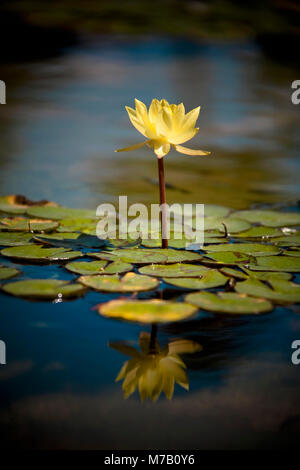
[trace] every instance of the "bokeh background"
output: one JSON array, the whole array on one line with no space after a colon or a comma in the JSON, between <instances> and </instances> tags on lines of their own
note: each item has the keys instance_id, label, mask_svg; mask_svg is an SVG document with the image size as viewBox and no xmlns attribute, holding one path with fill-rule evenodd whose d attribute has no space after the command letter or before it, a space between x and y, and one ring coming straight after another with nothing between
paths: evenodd
<instances>
[{"instance_id":1,"label":"bokeh background","mask_svg":"<svg viewBox=\"0 0 300 470\"><path fill-rule=\"evenodd\" d=\"M183 101L187 109L201 105L199 124L201 130L190 146L211 150L212 158L185 157L174 152L168 155L166 163L169 202L221 203L240 208L255 204L294 201L298 194L299 108L291 103L291 83L299 77L300 7L298 2L273 0L267 1L127 0L49 1L1 1L0 32L2 48L0 78L7 83L7 105L0 108L0 127L2 138L0 153L0 184L2 193L21 193L33 199L53 199L62 204L93 208L104 201L116 201L118 194L127 194L133 202L153 202L156 197L157 172L155 159L149 149L123 154L115 154L114 149L137 142L140 137L130 124L123 106L132 104L135 97L149 104L153 97L164 98L176 103Z\"/></svg>"}]
</instances>

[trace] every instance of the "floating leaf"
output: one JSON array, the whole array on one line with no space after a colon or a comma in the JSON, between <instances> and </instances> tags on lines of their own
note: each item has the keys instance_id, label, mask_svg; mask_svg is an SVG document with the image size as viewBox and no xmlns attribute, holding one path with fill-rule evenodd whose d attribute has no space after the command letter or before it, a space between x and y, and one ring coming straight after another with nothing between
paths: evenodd
<instances>
[{"instance_id":1,"label":"floating leaf","mask_svg":"<svg viewBox=\"0 0 300 470\"><path fill-rule=\"evenodd\" d=\"M31 206L26 212L29 216L38 217L36 218L46 219L59 220L69 218L86 218L90 219L96 217L96 213L94 210L80 209L74 209L61 206L54 207L52 206Z\"/></svg>"},{"instance_id":2,"label":"floating leaf","mask_svg":"<svg viewBox=\"0 0 300 470\"><path fill-rule=\"evenodd\" d=\"M298 231L297 234L283 236L278 238L275 238L271 241L274 243L279 246L285 247L294 246L300 246L300 236Z\"/></svg>"},{"instance_id":3,"label":"floating leaf","mask_svg":"<svg viewBox=\"0 0 300 470\"><path fill-rule=\"evenodd\" d=\"M280 256L275 256L261 257L257 258L256 264L250 264L248 269L255 271L275 271L296 272L300 272L300 259L294 257L282 255Z\"/></svg>"},{"instance_id":4,"label":"floating leaf","mask_svg":"<svg viewBox=\"0 0 300 470\"><path fill-rule=\"evenodd\" d=\"M20 273L20 271L14 268L6 266L0 265L0 280L5 280L14 277Z\"/></svg>"},{"instance_id":5,"label":"floating leaf","mask_svg":"<svg viewBox=\"0 0 300 470\"><path fill-rule=\"evenodd\" d=\"M82 275L105 274L115 274L122 273L127 271L131 271L133 267L131 264L117 261L108 264L108 262L104 260L100 260L98 261L94 261L88 262L84 261L72 262L65 265L65 268L72 272L77 273Z\"/></svg>"},{"instance_id":6,"label":"floating leaf","mask_svg":"<svg viewBox=\"0 0 300 470\"><path fill-rule=\"evenodd\" d=\"M13 218L5 218L0 220L0 230L4 231L39 232L47 232L55 230L59 225L60 223L49 220L29 219L18 217Z\"/></svg>"},{"instance_id":7,"label":"floating leaf","mask_svg":"<svg viewBox=\"0 0 300 470\"><path fill-rule=\"evenodd\" d=\"M18 297L48 299L77 297L83 294L86 289L81 284L75 283L71 284L67 281L51 279L33 279L31 280L25 280L8 283L1 287L5 292Z\"/></svg>"},{"instance_id":8,"label":"floating leaf","mask_svg":"<svg viewBox=\"0 0 300 470\"><path fill-rule=\"evenodd\" d=\"M196 313L197 308L187 303L180 303L155 299L153 300L113 300L99 306L99 313L106 317L123 319L127 321L133 321L143 323L159 323L176 322L188 318Z\"/></svg>"},{"instance_id":9,"label":"floating leaf","mask_svg":"<svg viewBox=\"0 0 300 470\"><path fill-rule=\"evenodd\" d=\"M231 243L229 244L209 245L205 247L205 251L210 252L225 252L244 253L255 257L259 256L263 256L274 255L278 254L282 251L280 249L271 245L262 244L254 243Z\"/></svg>"},{"instance_id":10,"label":"floating leaf","mask_svg":"<svg viewBox=\"0 0 300 470\"><path fill-rule=\"evenodd\" d=\"M249 255L244 253L236 252L224 251L222 252L212 253L208 253L205 255L205 259L202 260L206 262L207 263L216 264L231 265L235 265L249 263L252 258L254 258Z\"/></svg>"},{"instance_id":11,"label":"floating leaf","mask_svg":"<svg viewBox=\"0 0 300 470\"><path fill-rule=\"evenodd\" d=\"M256 227L251 227L250 229L240 233L235 234L235 237L242 238L259 238L266 239L275 237L279 237L282 235L282 231L279 229L271 227L259 226L254 226Z\"/></svg>"},{"instance_id":12,"label":"floating leaf","mask_svg":"<svg viewBox=\"0 0 300 470\"><path fill-rule=\"evenodd\" d=\"M76 258L83 256L82 252L76 251L72 251L62 248L45 248L38 245L30 245L26 246L18 246L14 247L6 248L1 251L1 255L9 257L14 258L25 261L40 262L44 262L68 260Z\"/></svg>"},{"instance_id":13,"label":"floating leaf","mask_svg":"<svg viewBox=\"0 0 300 470\"><path fill-rule=\"evenodd\" d=\"M94 218L80 217L76 217L78 218L72 218L60 219L59 222L59 227L57 231L60 232L77 232L86 233L90 234L91 233L95 235L96 233L97 222L100 221Z\"/></svg>"},{"instance_id":14,"label":"floating leaf","mask_svg":"<svg viewBox=\"0 0 300 470\"><path fill-rule=\"evenodd\" d=\"M32 234L28 233L10 232L0 232L0 246L17 246L28 245L32 245Z\"/></svg>"},{"instance_id":15,"label":"floating leaf","mask_svg":"<svg viewBox=\"0 0 300 470\"><path fill-rule=\"evenodd\" d=\"M82 276L77 280L84 285L88 287L92 288L96 290L108 292L136 292L147 291L155 289L159 285L159 281L152 277L139 275L132 272L129 272L121 278L115 275L102 275Z\"/></svg>"},{"instance_id":16,"label":"floating leaf","mask_svg":"<svg viewBox=\"0 0 300 470\"><path fill-rule=\"evenodd\" d=\"M244 220L232 217L219 218L217 217L205 217L204 222L204 231L211 230L217 230L221 232L225 232L225 228L223 224L225 224L228 233L236 233L241 232L250 228L250 224Z\"/></svg>"},{"instance_id":17,"label":"floating leaf","mask_svg":"<svg viewBox=\"0 0 300 470\"><path fill-rule=\"evenodd\" d=\"M240 218L246 220L251 223L259 223L265 226L272 227L283 227L287 226L300 225L300 214L294 213L289 213L276 211L262 210L243 210L235 213L235 216Z\"/></svg>"},{"instance_id":18,"label":"floating leaf","mask_svg":"<svg viewBox=\"0 0 300 470\"><path fill-rule=\"evenodd\" d=\"M39 242L49 244L55 246L59 246L67 248L75 248L82 247L95 248L99 248L105 245L104 241L95 236L81 233L76 233L68 232L64 233L63 232L59 233L35 236L34 239Z\"/></svg>"},{"instance_id":19,"label":"floating leaf","mask_svg":"<svg viewBox=\"0 0 300 470\"><path fill-rule=\"evenodd\" d=\"M232 277L236 279L241 279L243 280L248 278L249 276L245 273L239 270L238 270L228 267L225 266L220 269L221 272L227 276Z\"/></svg>"},{"instance_id":20,"label":"floating leaf","mask_svg":"<svg viewBox=\"0 0 300 470\"><path fill-rule=\"evenodd\" d=\"M249 276L263 281L267 281L273 279L290 280L292 277L292 275L288 273L282 272L269 272L251 271L245 268L245 266L241 267L244 272L240 271L227 267L221 268L221 272L228 276L233 277L237 279L248 279Z\"/></svg>"},{"instance_id":21,"label":"floating leaf","mask_svg":"<svg viewBox=\"0 0 300 470\"><path fill-rule=\"evenodd\" d=\"M204 207L204 216L207 217L224 217L228 215L231 210L231 209L226 207L212 204L205 204ZM184 204L186 205L180 204L178 204L178 211L176 206L174 206L175 211L172 211L174 215L181 216L184 214L186 218L191 218L195 217L195 209L194 205Z\"/></svg>"},{"instance_id":22,"label":"floating leaf","mask_svg":"<svg viewBox=\"0 0 300 470\"><path fill-rule=\"evenodd\" d=\"M143 264L157 262L167 262L167 256L161 253L160 254L160 250L138 249L133 248L131 249L115 249L111 251L104 251L97 253L88 253L89 256L98 258L110 261L121 261L130 263Z\"/></svg>"},{"instance_id":23,"label":"floating leaf","mask_svg":"<svg viewBox=\"0 0 300 470\"><path fill-rule=\"evenodd\" d=\"M225 313L234 315L237 314L256 314L268 312L273 308L272 304L268 301L263 299L250 297L236 293L226 292L220 292L216 294L208 292L197 292L186 295L185 300L188 302L206 310L217 313Z\"/></svg>"},{"instance_id":24,"label":"floating leaf","mask_svg":"<svg viewBox=\"0 0 300 470\"><path fill-rule=\"evenodd\" d=\"M300 302L300 286L296 284L289 281L283 280L279 280L271 279L267 282L272 286L270 288L265 284L259 280L254 278L255 277L251 277L245 281L236 284L235 289L238 293L245 294L256 297L260 297L279 302L280 303L295 303Z\"/></svg>"},{"instance_id":25,"label":"floating leaf","mask_svg":"<svg viewBox=\"0 0 300 470\"><path fill-rule=\"evenodd\" d=\"M296 257L300 257L300 251L298 250L287 250L286 252L285 250L285 255L290 256Z\"/></svg>"},{"instance_id":26,"label":"floating leaf","mask_svg":"<svg viewBox=\"0 0 300 470\"><path fill-rule=\"evenodd\" d=\"M221 273L217 270L212 269L205 273L201 279L192 277L190 278L185 277L181 278L162 278L167 283L179 287L183 288L196 290L212 288L219 287L224 285L228 282L228 278Z\"/></svg>"},{"instance_id":27,"label":"floating leaf","mask_svg":"<svg viewBox=\"0 0 300 470\"><path fill-rule=\"evenodd\" d=\"M209 271L209 268L202 266L191 264L178 263L169 265L159 264L154 264L146 266L141 267L138 271L142 274L160 277L196 277L201 276L205 274Z\"/></svg>"}]
</instances>

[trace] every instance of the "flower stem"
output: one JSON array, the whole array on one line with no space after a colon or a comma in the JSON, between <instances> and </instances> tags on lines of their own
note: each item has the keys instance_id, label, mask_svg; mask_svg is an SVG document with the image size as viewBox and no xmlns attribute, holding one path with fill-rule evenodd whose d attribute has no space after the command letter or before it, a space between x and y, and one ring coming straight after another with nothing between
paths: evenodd
<instances>
[{"instance_id":1,"label":"flower stem","mask_svg":"<svg viewBox=\"0 0 300 470\"><path fill-rule=\"evenodd\" d=\"M164 173L164 169L163 158L158 158L158 168L159 178L160 200L161 210L160 217L161 221L162 243L162 248L168 248L168 223L167 218L166 195L165 180Z\"/></svg>"}]
</instances>

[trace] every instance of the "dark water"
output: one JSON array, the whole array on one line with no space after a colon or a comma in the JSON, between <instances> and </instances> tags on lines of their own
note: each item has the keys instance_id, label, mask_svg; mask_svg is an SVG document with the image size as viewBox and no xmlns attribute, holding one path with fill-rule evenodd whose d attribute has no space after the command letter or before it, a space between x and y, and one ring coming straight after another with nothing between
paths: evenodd
<instances>
[{"instance_id":1,"label":"dark water","mask_svg":"<svg viewBox=\"0 0 300 470\"><path fill-rule=\"evenodd\" d=\"M290 102L291 82L298 78L293 70L267 61L252 44L212 44L202 45L176 40L113 41L108 38L97 42L89 42L59 58L38 63L6 67L2 72L8 87L7 105L1 107L0 127L3 138L0 154L0 180L2 193L22 193L35 199L47 198L74 207L93 207L104 201L115 201L118 195L127 194L133 202L156 202L157 190L148 179L156 179L156 160L147 148L134 153L114 154L113 149L139 141L139 135L129 124L123 107L137 97L148 103L154 97L164 97L173 102L183 101L188 109L201 104L200 131L192 146L212 150L213 158L202 159L169 154L166 160L167 181L184 190L169 189L168 201L218 203L238 208L257 203L270 203L294 200L298 195L299 109ZM93 308L96 304L119 296L90 292L84 298L66 302L30 302L1 294L0 336L7 344L7 366L0 366L0 405L1 445L28 448L181 449L230 448L268 448L291 447L298 443L300 430L300 406L299 402L300 368L291 363L291 342L300 337L299 309L278 307L272 313L255 317L231 318L201 312L192 320L160 327L158 333L159 344L165 345L176 338L192 339L203 345L203 351L185 357L191 387L188 393L177 386L171 402L162 397L156 403L140 402L137 393L124 401L120 383L113 382L126 357L109 347L109 341L122 340L136 346L140 332L150 330L145 326L103 319ZM41 267L18 265L26 278L40 277L66 279L76 278L61 266ZM183 293L168 289L165 298L181 298Z\"/></svg>"}]
</instances>

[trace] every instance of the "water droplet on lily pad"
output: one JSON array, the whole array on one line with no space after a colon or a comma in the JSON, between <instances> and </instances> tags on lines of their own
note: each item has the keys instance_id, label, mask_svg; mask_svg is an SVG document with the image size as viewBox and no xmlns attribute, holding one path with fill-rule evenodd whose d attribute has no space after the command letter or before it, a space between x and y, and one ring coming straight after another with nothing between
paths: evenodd
<instances>
[{"instance_id":1,"label":"water droplet on lily pad","mask_svg":"<svg viewBox=\"0 0 300 470\"><path fill-rule=\"evenodd\" d=\"M273 306L268 300L250 297L240 294L228 292L220 292L216 294L208 292L197 292L186 295L185 300L188 302L195 305L200 308L216 313L224 313L233 315L238 314L256 314L268 312L272 310Z\"/></svg>"},{"instance_id":2,"label":"water droplet on lily pad","mask_svg":"<svg viewBox=\"0 0 300 470\"><path fill-rule=\"evenodd\" d=\"M197 312L197 308L188 303L167 301L154 299L152 300L113 300L107 303L100 305L98 310L100 314L106 317L120 319L142 323L161 323L176 322L190 317Z\"/></svg>"},{"instance_id":3,"label":"water droplet on lily pad","mask_svg":"<svg viewBox=\"0 0 300 470\"><path fill-rule=\"evenodd\" d=\"M119 276L115 275L102 275L82 276L77 280L84 285L93 289L106 292L139 292L152 290L158 287L159 281L152 277L136 274L132 272L129 272L120 278Z\"/></svg>"}]
</instances>

